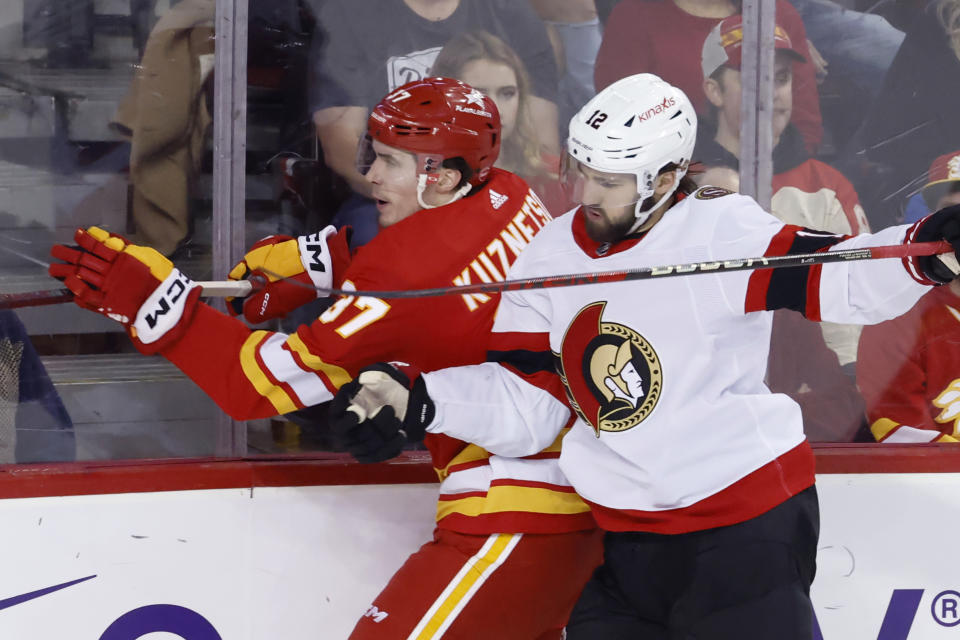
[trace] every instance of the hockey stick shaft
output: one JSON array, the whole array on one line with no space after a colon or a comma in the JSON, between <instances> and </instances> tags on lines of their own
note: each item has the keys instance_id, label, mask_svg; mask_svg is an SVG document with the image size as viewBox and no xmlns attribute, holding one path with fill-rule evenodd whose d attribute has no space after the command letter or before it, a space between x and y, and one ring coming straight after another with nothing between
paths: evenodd
<instances>
[{"instance_id":1,"label":"hockey stick shaft","mask_svg":"<svg viewBox=\"0 0 960 640\"><path fill-rule=\"evenodd\" d=\"M446 287L410 290L354 291L339 289L318 289L321 294L379 298L404 298L433 297L449 295L486 294L533 289L566 287L708 273L778 268L803 267L829 263L922 256L953 252L952 246L945 241L873 247L781 256L765 256L718 261L659 266L625 270L550 276Z\"/></svg>"},{"instance_id":2,"label":"hockey stick shaft","mask_svg":"<svg viewBox=\"0 0 960 640\"><path fill-rule=\"evenodd\" d=\"M316 289L322 295L343 295L391 299L476 294L496 294L507 291L577 286L709 273L778 268L803 267L827 263L922 256L954 252L947 241L939 241L782 256L765 256L719 261L670 265L624 270L562 275L436 288L408 290L357 291L341 289ZM0 309L57 304L70 301L73 295L66 289L0 294ZM204 297L247 296L255 289L254 284L247 280L199 281Z\"/></svg>"},{"instance_id":3,"label":"hockey stick shaft","mask_svg":"<svg viewBox=\"0 0 960 640\"><path fill-rule=\"evenodd\" d=\"M74 295L66 288L18 293L0 293L0 309L7 309L58 304L72 301ZM226 280L224 281L198 281L204 297L222 297L235 296L242 297L248 295L254 289L250 281L244 280L238 281Z\"/></svg>"},{"instance_id":4,"label":"hockey stick shaft","mask_svg":"<svg viewBox=\"0 0 960 640\"><path fill-rule=\"evenodd\" d=\"M11 309L25 307L50 305L70 302L73 298L73 294L67 289L56 289L54 290L46 290L18 293L4 293L0 294L0 309Z\"/></svg>"}]
</instances>

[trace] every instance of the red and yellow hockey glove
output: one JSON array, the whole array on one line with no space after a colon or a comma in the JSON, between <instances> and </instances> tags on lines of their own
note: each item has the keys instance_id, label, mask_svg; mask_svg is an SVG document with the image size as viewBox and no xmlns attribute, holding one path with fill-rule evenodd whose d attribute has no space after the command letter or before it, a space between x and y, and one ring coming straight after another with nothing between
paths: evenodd
<instances>
[{"instance_id":1,"label":"red and yellow hockey glove","mask_svg":"<svg viewBox=\"0 0 960 640\"><path fill-rule=\"evenodd\" d=\"M176 341L184 332L191 319L201 292L200 287L177 269L167 258L152 248L129 244L125 239L97 227L78 229L74 237L78 246L54 245L50 255L64 262L51 264L49 270L50 275L61 280L74 294L76 303L82 307L98 312L123 324L138 350L146 354L154 354Z\"/></svg>"},{"instance_id":2,"label":"red and yellow hockey glove","mask_svg":"<svg viewBox=\"0 0 960 640\"><path fill-rule=\"evenodd\" d=\"M332 225L316 233L296 238L282 235L269 236L257 242L227 276L231 280L239 280L256 276L262 277L267 284L250 295L242 298L227 297L228 308L233 315L242 315L250 322L256 324L282 316L322 296L315 288L332 288L335 271L342 272L349 260L348 231L337 232Z\"/></svg>"}]
</instances>

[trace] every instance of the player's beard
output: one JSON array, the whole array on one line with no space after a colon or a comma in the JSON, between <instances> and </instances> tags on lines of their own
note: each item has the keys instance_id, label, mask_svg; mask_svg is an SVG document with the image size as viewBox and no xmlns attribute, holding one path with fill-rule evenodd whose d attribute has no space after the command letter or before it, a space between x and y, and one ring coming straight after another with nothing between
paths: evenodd
<instances>
[{"instance_id":1,"label":"player's beard","mask_svg":"<svg viewBox=\"0 0 960 640\"><path fill-rule=\"evenodd\" d=\"M601 217L597 220L585 215L584 219L586 232L593 241L600 243L608 242L609 243L615 242L626 235L635 220L633 216L624 216L619 219L611 221L605 210L591 209L600 213Z\"/></svg>"},{"instance_id":2,"label":"player's beard","mask_svg":"<svg viewBox=\"0 0 960 640\"><path fill-rule=\"evenodd\" d=\"M635 205L630 205L621 209L614 218L606 209L599 207L593 207L584 205L584 209L599 213L600 219L594 219L584 213L585 228L588 235L593 241L600 243L614 243L626 237L637 220L634 214ZM651 206L654 202L652 198L648 198L643 204L647 207Z\"/></svg>"}]
</instances>

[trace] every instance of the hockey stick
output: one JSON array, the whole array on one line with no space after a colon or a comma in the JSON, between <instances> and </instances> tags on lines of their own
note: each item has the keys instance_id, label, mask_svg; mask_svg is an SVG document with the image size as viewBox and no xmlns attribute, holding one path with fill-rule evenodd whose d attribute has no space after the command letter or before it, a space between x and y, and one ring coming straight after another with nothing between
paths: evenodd
<instances>
[{"instance_id":1,"label":"hockey stick","mask_svg":"<svg viewBox=\"0 0 960 640\"><path fill-rule=\"evenodd\" d=\"M953 258L953 248L947 241L916 243L780 256L767 256L708 262L702 262L612 271L561 275L435 288L408 290L359 291L316 288L322 294L393 299L398 298L433 297L448 295L488 294L531 289L566 287L708 273L777 268L802 267L827 263L946 254Z\"/></svg>"},{"instance_id":2,"label":"hockey stick","mask_svg":"<svg viewBox=\"0 0 960 640\"><path fill-rule=\"evenodd\" d=\"M72 301L74 294L67 289L53 289L19 293L0 293L0 309L9 309L33 306L40 306L58 304ZM254 289L250 281L240 281L226 280L224 281L198 281L202 291L201 296L210 297L246 296Z\"/></svg>"},{"instance_id":3,"label":"hockey stick","mask_svg":"<svg viewBox=\"0 0 960 640\"><path fill-rule=\"evenodd\" d=\"M338 295L392 299L474 294L495 294L507 291L578 286L593 284L629 281L696 274L779 268L802 267L839 262L897 258L954 253L951 245L945 241L940 241L780 256L764 256L721 261L692 263L612 271L562 275L445 287L408 290L375 290L359 291L340 289L315 288L321 295ZM72 300L72 294L66 289L22 293L0 294L0 309L56 304ZM204 297L245 296L262 287L262 282L225 280L199 282Z\"/></svg>"}]
</instances>

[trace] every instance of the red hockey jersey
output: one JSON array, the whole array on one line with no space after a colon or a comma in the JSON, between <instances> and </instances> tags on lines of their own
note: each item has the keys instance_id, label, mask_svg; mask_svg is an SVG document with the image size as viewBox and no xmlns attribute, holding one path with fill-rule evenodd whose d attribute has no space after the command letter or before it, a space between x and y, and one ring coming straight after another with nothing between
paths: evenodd
<instances>
[{"instance_id":1,"label":"red hockey jersey","mask_svg":"<svg viewBox=\"0 0 960 640\"><path fill-rule=\"evenodd\" d=\"M941 286L924 295L908 313L889 321L864 328L858 353L857 376L861 392L865 399L872 432L879 441L890 443L903 442L960 442L960 298L947 286Z\"/></svg>"},{"instance_id":2,"label":"red hockey jersey","mask_svg":"<svg viewBox=\"0 0 960 640\"><path fill-rule=\"evenodd\" d=\"M266 417L325 402L362 367L379 361L404 361L426 371L484 361L498 296L477 294L411 299L382 299L344 295L311 324L290 335L268 331L251 331L242 323L201 304L185 337L163 353L211 396L228 413L238 419ZM518 254L552 217L521 178L497 169L481 191L446 206L423 210L381 231L371 242L359 249L344 273L334 276L343 289L370 290L417 289L502 280ZM442 481L438 517L440 526L467 533L572 531L594 527L588 507L579 499L558 469L559 444L527 459L506 459L447 436L429 435L426 442Z\"/></svg>"}]
</instances>

